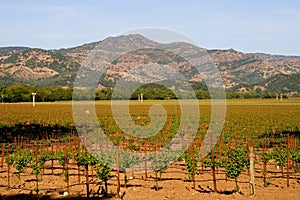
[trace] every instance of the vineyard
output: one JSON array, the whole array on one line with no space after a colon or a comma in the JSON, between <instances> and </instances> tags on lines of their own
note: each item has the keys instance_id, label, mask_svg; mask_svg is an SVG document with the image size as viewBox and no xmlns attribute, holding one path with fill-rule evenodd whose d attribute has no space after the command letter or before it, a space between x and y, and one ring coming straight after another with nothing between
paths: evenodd
<instances>
[{"instance_id":1,"label":"vineyard","mask_svg":"<svg viewBox=\"0 0 300 200\"><path fill-rule=\"evenodd\" d=\"M172 144L172 148L188 147L180 156L174 152L166 154L160 151L163 147L171 148L169 144L178 132L183 141L188 136L184 133L190 130L180 131L181 114L180 106L176 100L160 101L131 102L129 106L130 115L135 124L143 127L151 123L148 111L153 104L161 104L166 112L166 122L161 129L153 136L147 138L137 137L124 133L115 121L112 112L109 101L101 101L96 103L95 108L99 123L106 137L100 136L95 133L95 126L87 125L77 126L73 120L71 102L45 103L40 103L33 107L30 103L0 104L0 199L28 199L73 197L78 198L117 199L198 199L202 198L213 199L247 199L251 196L258 199L268 199L272 198L287 199L299 199L300 179L300 100L294 99L287 99L281 102L272 100L228 100L225 123L220 138L213 134L209 137L211 147L207 155L202 147L211 119L211 106L209 100L199 101L200 116L199 125L194 139L191 144ZM79 130L85 134L78 135ZM215 139L217 143L213 146Z\"/></svg>"}]
</instances>

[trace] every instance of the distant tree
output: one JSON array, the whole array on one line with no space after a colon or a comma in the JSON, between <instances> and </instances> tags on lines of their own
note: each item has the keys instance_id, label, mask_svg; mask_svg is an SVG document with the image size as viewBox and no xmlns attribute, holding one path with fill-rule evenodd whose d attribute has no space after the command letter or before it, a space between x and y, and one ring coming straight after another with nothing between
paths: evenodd
<instances>
[{"instance_id":1,"label":"distant tree","mask_svg":"<svg viewBox=\"0 0 300 200\"><path fill-rule=\"evenodd\" d=\"M226 98L229 99L236 99L241 98L242 94L237 92L226 92Z\"/></svg>"},{"instance_id":2,"label":"distant tree","mask_svg":"<svg viewBox=\"0 0 300 200\"><path fill-rule=\"evenodd\" d=\"M9 86L6 91L7 93L7 95L8 101L13 102L25 102L32 101L32 92L36 92L36 89L32 86L27 85L15 84L16 85Z\"/></svg>"},{"instance_id":3,"label":"distant tree","mask_svg":"<svg viewBox=\"0 0 300 200\"><path fill-rule=\"evenodd\" d=\"M299 98L300 96L300 92L296 93L293 95L291 96L294 97Z\"/></svg>"},{"instance_id":4,"label":"distant tree","mask_svg":"<svg viewBox=\"0 0 300 200\"><path fill-rule=\"evenodd\" d=\"M250 92L243 93L243 97L246 99L259 98L260 96L260 95L253 91L248 91Z\"/></svg>"},{"instance_id":5,"label":"distant tree","mask_svg":"<svg viewBox=\"0 0 300 200\"><path fill-rule=\"evenodd\" d=\"M146 84L134 91L132 95L131 94L131 99L138 99L139 95L143 94L143 98L146 99L162 100L167 99L176 99L176 96L172 90L162 85L154 83L148 83L150 84Z\"/></svg>"},{"instance_id":6,"label":"distant tree","mask_svg":"<svg viewBox=\"0 0 300 200\"><path fill-rule=\"evenodd\" d=\"M193 82L192 81L191 86L194 90L201 90L208 91L207 85L205 83Z\"/></svg>"},{"instance_id":7,"label":"distant tree","mask_svg":"<svg viewBox=\"0 0 300 200\"><path fill-rule=\"evenodd\" d=\"M128 99L130 97L131 91L127 90L114 89L112 95L112 99L117 99L121 100Z\"/></svg>"},{"instance_id":8,"label":"distant tree","mask_svg":"<svg viewBox=\"0 0 300 200\"><path fill-rule=\"evenodd\" d=\"M72 89L70 88L64 88L57 86L52 87L48 88L50 91L54 101L71 100L72 98Z\"/></svg>"},{"instance_id":9,"label":"distant tree","mask_svg":"<svg viewBox=\"0 0 300 200\"><path fill-rule=\"evenodd\" d=\"M111 99L112 95L113 89L109 88L104 88L96 92L96 100L107 100Z\"/></svg>"},{"instance_id":10,"label":"distant tree","mask_svg":"<svg viewBox=\"0 0 300 200\"><path fill-rule=\"evenodd\" d=\"M201 90L197 90L196 89L195 94L198 100L199 99L209 99L210 97L210 95L208 91Z\"/></svg>"},{"instance_id":11,"label":"distant tree","mask_svg":"<svg viewBox=\"0 0 300 200\"><path fill-rule=\"evenodd\" d=\"M36 98L36 101L43 102L51 102L55 101L55 99L53 95L52 94L51 87L44 87L39 89L38 88L37 94L38 94Z\"/></svg>"},{"instance_id":12,"label":"distant tree","mask_svg":"<svg viewBox=\"0 0 300 200\"><path fill-rule=\"evenodd\" d=\"M4 94L6 90L6 87L0 84L0 95Z\"/></svg>"},{"instance_id":13,"label":"distant tree","mask_svg":"<svg viewBox=\"0 0 300 200\"><path fill-rule=\"evenodd\" d=\"M61 100L72 100L72 92L73 92L72 88L68 87L66 88L60 88L62 89L61 92L62 96L61 94Z\"/></svg>"},{"instance_id":14,"label":"distant tree","mask_svg":"<svg viewBox=\"0 0 300 200\"><path fill-rule=\"evenodd\" d=\"M73 100L95 100L95 93L94 89L75 89L73 92ZM68 91L62 91L65 92L65 97L68 98L67 95L68 97ZM66 99L60 99L63 100L68 100Z\"/></svg>"},{"instance_id":15,"label":"distant tree","mask_svg":"<svg viewBox=\"0 0 300 200\"><path fill-rule=\"evenodd\" d=\"M37 97L37 101L47 102L58 101L71 100L72 98L72 89L70 88L63 88L58 86L54 86L52 87L45 87L38 89L37 93L38 93Z\"/></svg>"},{"instance_id":16,"label":"distant tree","mask_svg":"<svg viewBox=\"0 0 300 200\"><path fill-rule=\"evenodd\" d=\"M6 87L0 84L0 102L4 102L6 95Z\"/></svg>"},{"instance_id":17,"label":"distant tree","mask_svg":"<svg viewBox=\"0 0 300 200\"><path fill-rule=\"evenodd\" d=\"M276 98L276 94L274 93L272 93L267 91L261 94L261 98Z\"/></svg>"}]
</instances>

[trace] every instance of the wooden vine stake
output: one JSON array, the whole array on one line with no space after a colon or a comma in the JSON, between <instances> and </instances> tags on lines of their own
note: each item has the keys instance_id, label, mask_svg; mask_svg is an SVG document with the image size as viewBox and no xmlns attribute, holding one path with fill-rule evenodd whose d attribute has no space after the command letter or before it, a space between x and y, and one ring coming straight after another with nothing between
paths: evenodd
<instances>
[{"instance_id":1,"label":"wooden vine stake","mask_svg":"<svg viewBox=\"0 0 300 200\"><path fill-rule=\"evenodd\" d=\"M264 160L263 165L263 181L265 187L266 185L266 180L267 168L266 164L267 164ZM263 157L265 157L265 144L263 144Z\"/></svg>"},{"instance_id":2,"label":"wooden vine stake","mask_svg":"<svg viewBox=\"0 0 300 200\"><path fill-rule=\"evenodd\" d=\"M116 193L117 199L120 199L120 180L119 165L119 147L117 144L116 153L116 168L117 184L117 195Z\"/></svg>"},{"instance_id":3,"label":"wooden vine stake","mask_svg":"<svg viewBox=\"0 0 300 200\"><path fill-rule=\"evenodd\" d=\"M87 147L87 127L85 123L84 128L84 146Z\"/></svg>"},{"instance_id":4,"label":"wooden vine stake","mask_svg":"<svg viewBox=\"0 0 300 200\"><path fill-rule=\"evenodd\" d=\"M284 178L284 175L283 166L280 166L281 170L282 178ZM282 147L281 143L279 143L280 151L280 155L282 155Z\"/></svg>"},{"instance_id":5,"label":"wooden vine stake","mask_svg":"<svg viewBox=\"0 0 300 200\"><path fill-rule=\"evenodd\" d=\"M158 191L159 190L158 183L157 168L157 154L156 150L157 146L157 142L156 141L154 152L154 163L155 177L155 190Z\"/></svg>"},{"instance_id":6,"label":"wooden vine stake","mask_svg":"<svg viewBox=\"0 0 300 200\"><path fill-rule=\"evenodd\" d=\"M75 164L75 152L77 152L77 140L74 134L73 139L74 148L72 148L72 163Z\"/></svg>"},{"instance_id":7,"label":"wooden vine stake","mask_svg":"<svg viewBox=\"0 0 300 200\"><path fill-rule=\"evenodd\" d=\"M7 173L8 171L7 181L7 185L9 189L10 185L10 165L8 162L8 168ZM7 159L10 160L10 153L7 154Z\"/></svg>"},{"instance_id":8,"label":"wooden vine stake","mask_svg":"<svg viewBox=\"0 0 300 200\"><path fill-rule=\"evenodd\" d=\"M201 151L201 159L203 162L204 159L204 150L205 149L201 148L203 144L202 138L200 141L200 150L198 151ZM201 173L204 174L204 167L203 163L202 161L201 163Z\"/></svg>"},{"instance_id":9,"label":"wooden vine stake","mask_svg":"<svg viewBox=\"0 0 300 200\"><path fill-rule=\"evenodd\" d=\"M39 149L38 138L36 138L36 146L35 159L36 165L37 167L39 163L38 162L38 155ZM36 174L36 187L37 199L39 199L39 183L38 174Z\"/></svg>"},{"instance_id":10,"label":"wooden vine stake","mask_svg":"<svg viewBox=\"0 0 300 200\"><path fill-rule=\"evenodd\" d=\"M4 161L5 153L5 143L3 143L2 145L2 149L1 153L2 151L1 156L1 168L3 168Z\"/></svg>"},{"instance_id":11,"label":"wooden vine stake","mask_svg":"<svg viewBox=\"0 0 300 200\"><path fill-rule=\"evenodd\" d=\"M65 147L65 153L64 151L65 155L65 163L64 167L65 169L64 168L65 177L67 185L67 192L69 195L69 172L68 167L69 169L68 165L69 161L68 156L68 150L66 146Z\"/></svg>"},{"instance_id":12,"label":"wooden vine stake","mask_svg":"<svg viewBox=\"0 0 300 200\"><path fill-rule=\"evenodd\" d=\"M80 172L80 167L78 164L77 168L78 176L78 184L80 184L81 180L80 175L81 177ZM80 152L78 149L78 156L80 156Z\"/></svg>"},{"instance_id":13,"label":"wooden vine stake","mask_svg":"<svg viewBox=\"0 0 300 200\"><path fill-rule=\"evenodd\" d=\"M249 169L250 177L250 194L251 196L255 195L255 181L254 170L255 172L254 167L254 157L253 142L252 138L250 138L249 153L250 171Z\"/></svg>"},{"instance_id":14,"label":"wooden vine stake","mask_svg":"<svg viewBox=\"0 0 300 200\"><path fill-rule=\"evenodd\" d=\"M145 141L144 153L145 155L145 179L146 181L148 177L147 176L147 161L146 157L147 149L147 142Z\"/></svg>"},{"instance_id":15,"label":"wooden vine stake","mask_svg":"<svg viewBox=\"0 0 300 200\"><path fill-rule=\"evenodd\" d=\"M80 176L80 168L79 164L77 169L78 173L78 183L80 184L81 179L80 178L81 174ZM77 150L78 156L80 156L80 152L81 153L79 149L81 148L79 148L80 146L80 139L78 139L78 149Z\"/></svg>"},{"instance_id":16,"label":"wooden vine stake","mask_svg":"<svg viewBox=\"0 0 300 200\"><path fill-rule=\"evenodd\" d=\"M287 187L289 187L290 186L289 181L289 173L290 161L290 157L289 159L290 155L290 137L288 133L287 138Z\"/></svg>"},{"instance_id":17,"label":"wooden vine stake","mask_svg":"<svg viewBox=\"0 0 300 200\"><path fill-rule=\"evenodd\" d=\"M90 165L86 164L85 166L85 170L86 182L86 187L87 195L87 199L89 199L89 192L90 194L89 189L89 176L88 172L89 172L88 166ZM85 153L87 153L86 151Z\"/></svg>"},{"instance_id":18,"label":"wooden vine stake","mask_svg":"<svg viewBox=\"0 0 300 200\"><path fill-rule=\"evenodd\" d=\"M53 157L54 154L54 143L53 145L54 136L52 132L51 143L50 141L51 145L51 151ZM54 160L52 157L51 162L52 177L54 174Z\"/></svg>"},{"instance_id":19,"label":"wooden vine stake","mask_svg":"<svg viewBox=\"0 0 300 200\"><path fill-rule=\"evenodd\" d=\"M128 183L127 177L127 173L125 168L124 170L124 188L127 188L127 181ZM126 147L127 145L125 144L127 143L121 140L120 143L120 148L124 150L126 153L127 148ZM126 156L124 156L123 160L125 158L126 160ZM127 162L125 160L122 162Z\"/></svg>"},{"instance_id":20,"label":"wooden vine stake","mask_svg":"<svg viewBox=\"0 0 300 200\"><path fill-rule=\"evenodd\" d=\"M216 176L215 167L213 164L212 168L213 181L214 191L217 192ZM210 136L210 141L211 155L211 159L212 163L214 163L214 152L213 147L212 143L213 145L213 139L211 134Z\"/></svg>"},{"instance_id":21,"label":"wooden vine stake","mask_svg":"<svg viewBox=\"0 0 300 200\"><path fill-rule=\"evenodd\" d=\"M194 150L195 152L194 145L193 143L192 145L192 150L191 148L192 153L191 151L192 155L191 153L192 157L192 165L194 169L195 166L195 154ZM195 176L195 170L193 169L192 175L193 189L196 189Z\"/></svg>"}]
</instances>

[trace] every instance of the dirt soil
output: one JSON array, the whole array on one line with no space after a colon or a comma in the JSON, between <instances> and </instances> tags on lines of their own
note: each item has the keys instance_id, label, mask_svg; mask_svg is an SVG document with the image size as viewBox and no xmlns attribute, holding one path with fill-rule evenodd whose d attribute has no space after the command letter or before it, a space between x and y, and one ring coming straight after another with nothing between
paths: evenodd
<instances>
[{"instance_id":1,"label":"dirt soil","mask_svg":"<svg viewBox=\"0 0 300 200\"><path fill-rule=\"evenodd\" d=\"M121 180L121 192L124 200L144 200L152 199L165 200L169 199L174 200L215 199L257 199L261 200L282 199L300 199L300 175L295 173L291 169L290 182L290 187L287 189L286 168L283 179L282 177L281 170L276 168L275 164L268 165L268 170L267 179L270 184L266 187L263 186L262 171L262 166L256 166L255 171L255 177L256 193L252 198L250 195L249 175L246 169L239 178L238 181L242 194L233 191L235 184L234 180L225 180L224 169L219 169L216 175L217 179L217 192L213 190L212 171L205 168L203 174L199 165L200 172L196 176L196 188L193 190L193 183L186 180L188 176L185 164L181 161L173 164L168 168L167 172L162 174L162 179L158 182L159 190L154 190L155 182L153 172L147 174L148 178L145 180L145 173L133 173L134 178L128 181L127 188L124 188L124 174L120 174ZM64 176L62 173L62 166L55 162L54 176L52 175L51 162L45 163L45 170L41 181L39 181L39 199L56 199L60 198L69 199L82 199L86 198L86 189L84 171L85 170L81 169L80 185L78 182L78 167L74 164L69 164L70 182L69 194L65 196L62 194L67 191L67 184L64 180ZM11 168L10 183L10 188L7 187L8 180L7 177L7 165L5 164L0 170L0 200L11 199L38 199L35 191L36 185L35 176L31 174L30 168L18 178L15 168ZM104 187L103 182L96 178L90 170L89 175L91 194L91 199L116 199L116 189L117 181L116 176L112 176L108 183L109 196L104 198L101 194L102 187ZM132 176L132 172L128 172L128 177ZM112 171L112 175L115 175L115 171Z\"/></svg>"}]
</instances>

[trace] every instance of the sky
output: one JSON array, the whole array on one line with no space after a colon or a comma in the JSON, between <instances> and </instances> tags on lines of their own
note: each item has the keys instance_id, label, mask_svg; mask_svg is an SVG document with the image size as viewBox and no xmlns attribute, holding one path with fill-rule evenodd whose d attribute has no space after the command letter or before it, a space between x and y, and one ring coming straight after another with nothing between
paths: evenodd
<instances>
[{"instance_id":1,"label":"sky","mask_svg":"<svg viewBox=\"0 0 300 200\"><path fill-rule=\"evenodd\" d=\"M143 0L40 0L12 0L6 1L2 0L0 4L0 47L9 46L23 46L47 49L55 49L72 47L91 42L99 41L111 36L117 35L123 32L141 28L150 27L173 30L182 34L196 42L201 47L212 49L228 49L232 48L238 51L254 53L258 52L263 53L300 56L300 1L296 0L191 0Z\"/></svg>"}]
</instances>

